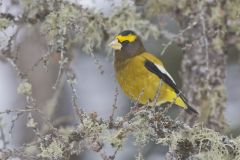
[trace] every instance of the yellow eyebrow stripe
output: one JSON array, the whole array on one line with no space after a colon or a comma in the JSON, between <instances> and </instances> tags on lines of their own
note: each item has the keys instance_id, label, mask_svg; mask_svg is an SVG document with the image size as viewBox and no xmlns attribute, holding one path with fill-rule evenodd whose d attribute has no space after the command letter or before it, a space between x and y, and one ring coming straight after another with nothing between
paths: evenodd
<instances>
[{"instance_id":1,"label":"yellow eyebrow stripe","mask_svg":"<svg viewBox=\"0 0 240 160\"><path fill-rule=\"evenodd\" d=\"M126 40L130 42L132 42L136 40L137 36L132 34L129 34L125 36L119 35L115 37L121 42L126 41Z\"/></svg>"}]
</instances>

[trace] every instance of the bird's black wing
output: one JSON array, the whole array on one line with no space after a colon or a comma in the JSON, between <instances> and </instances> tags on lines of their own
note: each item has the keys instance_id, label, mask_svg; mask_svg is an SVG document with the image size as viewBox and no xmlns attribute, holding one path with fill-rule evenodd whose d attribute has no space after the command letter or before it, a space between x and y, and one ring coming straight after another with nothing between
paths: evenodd
<instances>
[{"instance_id":1,"label":"bird's black wing","mask_svg":"<svg viewBox=\"0 0 240 160\"><path fill-rule=\"evenodd\" d=\"M144 65L148 70L156 75L161 79L172 88L173 88L176 93L178 94L180 92L177 87L174 81L165 73L158 68L154 63L147 59L146 59L144 63Z\"/></svg>"},{"instance_id":2,"label":"bird's black wing","mask_svg":"<svg viewBox=\"0 0 240 160\"><path fill-rule=\"evenodd\" d=\"M162 71L151 61L147 59L146 59L144 63L144 65L148 70L156 75L172 88L184 102L188 107L186 110L187 112L192 113L190 112L198 113L197 111L190 106L187 100L187 99L180 91L177 87L175 83L169 76L169 75Z\"/></svg>"}]
</instances>

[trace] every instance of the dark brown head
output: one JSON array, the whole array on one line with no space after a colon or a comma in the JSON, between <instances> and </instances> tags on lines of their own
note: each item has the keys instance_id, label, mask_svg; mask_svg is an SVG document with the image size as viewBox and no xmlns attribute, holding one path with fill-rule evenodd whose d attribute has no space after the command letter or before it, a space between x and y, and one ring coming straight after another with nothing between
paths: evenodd
<instances>
[{"instance_id":1,"label":"dark brown head","mask_svg":"<svg viewBox=\"0 0 240 160\"><path fill-rule=\"evenodd\" d=\"M110 47L111 47L115 50L116 54L115 56L117 56L122 59L122 58L125 59L138 55L144 52L145 50L141 40L139 36L134 32L130 30L125 30L117 35L114 40L110 43Z\"/></svg>"}]
</instances>

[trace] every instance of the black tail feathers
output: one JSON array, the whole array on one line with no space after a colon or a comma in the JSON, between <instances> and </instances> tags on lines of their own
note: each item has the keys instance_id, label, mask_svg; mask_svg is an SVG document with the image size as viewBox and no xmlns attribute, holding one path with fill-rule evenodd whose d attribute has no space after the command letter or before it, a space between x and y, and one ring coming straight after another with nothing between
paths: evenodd
<instances>
[{"instance_id":1,"label":"black tail feathers","mask_svg":"<svg viewBox=\"0 0 240 160\"><path fill-rule=\"evenodd\" d=\"M185 111L190 114L195 113L193 114L198 114L198 113L195 109L188 105L187 104L188 107Z\"/></svg>"},{"instance_id":2,"label":"black tail feathers","mask_svg":"<svg viewBox=\"0 0 240 160\"><path fill-rule=\"evenodd\" d=\"M179 96L184 102L187 106L187 109L185 109L186 112L190 114L195 113L193 114L198 114L198 113L195 109L190 106L185 96L180 92Z\"/></svg>"}]
</instances>

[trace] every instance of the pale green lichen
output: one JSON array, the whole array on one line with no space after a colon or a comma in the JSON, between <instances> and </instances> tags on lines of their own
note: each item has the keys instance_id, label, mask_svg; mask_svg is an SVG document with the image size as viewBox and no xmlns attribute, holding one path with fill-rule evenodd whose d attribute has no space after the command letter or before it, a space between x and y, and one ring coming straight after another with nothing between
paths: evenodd
<instances>
[{"instance_id":1,"label":"pale green lichen","mask_svg":"<svg viewBox=\"0 0 240 160\"><path fill-rule=\"evenodd\" d=\"M231 159L235 159L238 157L235 157L236 153L231 153L238 149L236 147L236 141L231 140L230 141L228 137L221 136L218 132L216 132L210 129L204 128L200 126L195 126L197 127L189 128L180 132L174 132L168 136L164 138L159 138L158 143L169 145L170 145L171 150L178 150L179 144L179 142L188 140L192 145L193 150L195 153L190 157L194 159L204 160ZM188 152L187 149L186 152Z\"/></svg>"},{"instance_id":2,"label":"pale green lichen","mask_svg":"<svg viewBox=\"0 0 240 160\"><path fill-rule=\"evenodd\" d=\"M31 113L29 113L28 116L28 120L26 126L30 128L35 128L36 127L38 123L34 120Z\"/></svg>"},{"instance_id":3,"label":"pale green lichen","mask_svg":"<svg viewBox=\"0 0 240 160\"><path fill-rule=\"evenodd\" d=\"M121 7L116 7L113 11L109 17L107 29L108 33L112 33L117 34L121 31L128 29L134 30L135 31L140 34L143 39L145 39L149 37L150 35L153 36L155 37L153 38L158 38L160 32L157 27L147 20L142 18L141 14L138 12L136 6L131 3L129 3L129 1L124 0Z\"/></svg>"},{"instance_id":4,"label":"pale green lichen","mask_svg":"<svg viewBox=\"0 0 240 160\"><path fill-rule=\"evenodd\" d=\"M99 48L104 36L103 35L103 17L92 10L91 13L88 9L84 9L80 7L77 7L69 3L63 3L59 9L55 11L50 13L46 18L42 25L41 30L42 34L47 35L47 39L50 43L55 49L59 47L62 41L66 41L63 47L69 48L71 44L81 41L82 49L87 53L91 52L91 49L95 47ZM65 31L61 30L61 28L65 28ZM80 15L83 18L79 18Z\"/></svg>"},{"instance_id":5,"label":"pale green lichen","mask_svg":"<svg viewBox=\"0 0 240 160\"><path fill-rule=\"evenodd\" d=\"M19 84L17 88L17 93L20 94L27 95L31 95L32 93L32 85L30 83L26 82L23 82Z\"/></svg>"},{"instance_id":6,"label":"pale green lichen","mask_svg":"<svg viewBox=\"0 0 240 160\"><path fill-rule=\"evenodd\" d=\"M20 4L23 6L26 6L27 7L34 4L34 1L32 0L20 0ZM36 3L35 2L35 4L36 4Z\"/></svg>"},{"instance_id":7,"label":"pale green lichen","mask_svg":"<svg viewBox=\"0 0 240 160\"><path fill-rule=\"evenodd\" d=\"M237 150L238 151L234 154L236 155L234 160L239 160L240 158L240 136L238 136L238 137L234 139Z\"/></svg>"},{"instance_id":8,"label":"pale green lichen","mask_svg":"<svg viewBox=\"0 0 240 160\"><path fill-rule=\"evenodd\" d=\"M123 129L121 129L117 131L111 131L107 133L109 134L106 134L104 139L110 144L111 144L112 147L118 148L122 148L124 141L126 138L126 131Z\"/></svg>"},{"instance_id":9,"label":"pale green lichen","mask_svg":"<svg viewBox=\"0 0 240 160\"><path fill-rule=\"evenodd\" d=\"M80 130L84 130L84 133L90 137L95 135L96 134L103 132L105 129L106 131L107 125L103 123L104 124L100 124L98 121L94 121L94 119L86 114L84 114L83 117L84 117L82 123L82 125L80 122L79 128Z\"/></svg>"},{"instance_id":10,"label":"pale green lichen","mask_svg":"<svg viewBox=\"0 0 240 160\"><path fill-rule=\"evenodd\" d=\"M233 0L229 1L226 1L227 5L226 6L226 14L228 14L229 18L231 18L233 20L239 20L240 16L240 12L239 7L240 9L240 4L238 0Z\"/></svg>"},{"instance_id":11,"label":"pale green lichen","mask_svg":"<svg viewBox=\"0 0 240 160\"><path fill-rule=\"evenodd\" d=\"M151 137L154 133L154 131L152 127L149 127L149 119L153 116L151 111L149 110L142 110L142 111L137 113L134 118L130 121L129 126L129 127L134 129L134 132L132 134L135 140L135 144L139 146L142 146L149 142Z\"/></svg>"},{"instance_id":12,"label":"pale green lichen","mask_svg":"<svg viewBox=\"0 0 240 160\"><path fill-rule=\"evenodd\" d=\"M208 22L209 24L213 24L216 25L216 24L220 25L222 24L222 20L224 16L223 9L222 11L221 5L222 4L218 3L215 5L217 6L211 7L211 17L208 18Z\"/></svg>"},{"instance_id":13,"label":"pale green lichen","mask_svg":"<svg viewBox=\"0 0 240 160\"><path fill-rule=\"evenodd\" d=\"M144 160L144 157L142 153L140 152L135 156L135 160Z\"/></svg>"},{"instance_id":14,"label":"pale green lichen","mask_svg":"<svg viewBox=\"0 0 240 160\"><path fill-rule=\"evenodd\" d=\"M216 36L212 41L213 48L218 51L221 51L222 49L223 44L224 46L224 41L223 40L220 36Z\"/></svg>"},{"instance_id":15,"label":"pale green lichen","mask_svg":"<svg viewBox=\"0 0 240 160\"><path fill-rule=\"evenodd\" d=\"M227 1L226 4L226 9L224 13L227 14L228 19L227 20L228 32L231 33L235 33L234 40L235 38L234 44L239 51L240 49L240 35L239 37L240 33L240 4L238 0L230 0L232 1ZM233 39L232 37L231 39Z\"/></svg>"},{"instance_id":16,"label":"pale green lichen","mask_svg":"<svg viewBox=\"0 0 240 160\"><path fill-rule=\"evenodd\" d=\"M41 31L46 37L50 44L57 44L60 46L66 33L71 31L76 31L75 34L79 33L75 30L71 30L73 26L78 24L79 20L78 15L79 17L79 13L76 7L73 7L75 6L62 4L60 8L60 9L50 13L45 19L41 27ZM65 29L66 31L63 30Z\"/></svg>"},{"instance_id":17,"label":"pale green lichen","mask_svg":"<svg viewBox=\"0 0 240 160\"><path fill-rule=\"evenodd\" d=\"M226 9L224 13L226 14L228 18L227 20L228 32L232 34L233 33L235 33L235 36L232 36L235 37L230 39L235 39L234 44L239 51L240 49L240 35L239 37L240 31L240 4L238 0L231 0L226 2Z\"/></svg>"},{"instance_id":18,"label":"pale green lichen","mask_svg":"<svg viewBox=\"0 0 240 160\"><path fill-rule=\"evenodd\" d=\"M77 84L77 79L75 78L71 79L68 79L67 82L71 85Z\"/></svg>"},{"instance_id":19,"label":"pale green lichen","mask_svg":"<svg viewBox=\"0 0 240 160\"><path fill-rule=\"evenodd\" d=\"M5 18L0 18L0 30L7 28L12 22Z\"/></svg>"},{"instance_id":20,"label":"pale green lichen","mask_svg":"<svg viewBox=\"0 0 240 160\"><path fill-rule=\"evenodd\" d=\"M103 41L104 35L103 31L104 27L104 17L102 16L97 15L99 14L94 14L94 19L92 18L86 19L86 21L84 23L84 28L82 28L83 32L81 36L77 37L79 41L80 40L84 40L83 47L82 45L82 50L87 53L92 53L94 48L100 49L98 48L100 48ZM96 11L92 12L95 13L95 12Z\"/></svg>"},{"instance_id":21,"label":"pale green lichen","mask_svg":"<svg viewBox=\"0 0 240 160\"><path fill-rule=\"evenodd\" d=\"M106 33L112 36L126 29L131 29L142 35L140 36L146 39L151 35L157 38L159 35L159 31L156 26L147 20L142 18L141 14L137 12L137 7L129 1L125 0L120 7L118 6L114 8L110 15L106 16L101 13L96 11L93 9L85 9L76 5L73 5L69 3L62 3L60 7L47 15L44 21L41 25L41 33L46 36L46 38L49 42L49 46L53 49L64 48L64 47L68 49L71 45L77 42L80 42L81 48L84 52L88 53L92 53L93 49L97 49L101 47L101 45L104 40ZM83 18L79 18L80 15ZM63 42L64 46L61 46Z\"/></svg>"},{"instance_id":22,"label":"pale green lichen","mask_svg":"<svg viewBox=\"0 0 240 160\"><path fill-rule=\"evenodd\" d=\"M150 17L155 16L160 14L158 13L167 13L171 11L174 7L176 2L173 0L167 0L169 1L163 0L148 0L150 1L146 1L146 7L145 12L148 17Z\"/></svg>"},{"instance_id":23,"label":"pale green lichen","mask_svg":"<svg viewBox=\"0 0 240 160\"><path fill-rule=\"evenodd\" d=\"M27 155L33 155L34 153L34 155L37 154L38 154L38 147L33 145L29 145L31 146L26 146L25 150L24 148L24 153Z\"/></svg>"},{"instance_id":24,"label":"pale green lichen","mask_svg":"<svg viewBox=\"0 0 240 160\"><path fill-rule=\"evenodd\" d=\"M63 150L64 144L58 140L54 139L51 144L47 147L43 147L45 146L41 143L40 148L41 152L42 153L38 154L38 157L56 160L61 159L63 155Z\"/></svg>"},{"instance_id":25,"label":"pale green lichen","mask_svg":"<svg viewBox=\"0 0 240 160\"><path fill-rule=\"evenodd\" d=\"M188 0L179 0L178 3L175 3L176 7L178 10L179 11L181 11L181 14L185 16L190 16L192 12L191 3L190 4Z\"/></svg>"}]
</instances>

